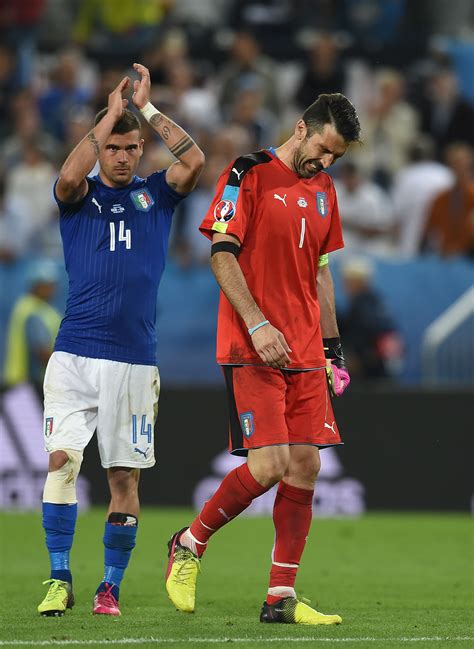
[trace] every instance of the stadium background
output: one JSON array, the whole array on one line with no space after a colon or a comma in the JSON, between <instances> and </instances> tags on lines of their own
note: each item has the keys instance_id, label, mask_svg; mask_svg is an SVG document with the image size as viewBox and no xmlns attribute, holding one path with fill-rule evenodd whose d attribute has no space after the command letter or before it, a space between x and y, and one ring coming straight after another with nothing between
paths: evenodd
<instances>
[{"instance_id":1,"label":"stadium background","mask_svg":"<svg viewBox=\"0 0 474 649\"><path fill-rule=\"evenodd\" d=\"M212 196L214 183L221 169L236 155L283 142L303 109L321 92L343 91L355 104L360 115L365 143L332 170L341 198L341 216L347 232L347 249L332 259L339 313L349 335L353 326L345 277L362 269L387 313L389 337L380 353L382 369L376 377L364 375L354 358L353 385L336 406L346 444L342 449L326 451L315 511L325 515L357 515L372 509L471 510L472 397L474 354L472 277L474 241L473 212L443 214L446 230L457 227L457 217L470 222L455 250L446 250L428 226L430 209L438 193L451 186L459 170L446 162L446 147L464 142L464 179L472 192L472 147L474 143L474 9L471 0L338 0L239 0L24 0L0 2L0 366L5 360L7 324L15 301L27 290L36 269L52 265L58 274L57 309L64 309L67 285L51 187L63 159L90 127L95 112L106 105L108 93L137 60L151 68L153 103L192 133L207 155L207 164L199 185L176 215L168 262L158 298L158 352L162 389L157 435L158 468L143 475L142 496L145 504L200 505L235 461L226 456L226 409L222 381L214 360L214 337L218 292L208 265L208 243L195 230ZM40 385L2 386L1 396L0 508L8 509L38 508L47 462L42 446ZM93 442L86 455L79 495L83 506L106 501L106 487ZM165 146L144 126L145 152L139 172L144 175L171 162ZM254 514L271 511L271 498L254 505ZM357 174L357 193L351 193L349 174ZM366 346L373 345L369 329ZM407 175L417 179L413 188Z\"/></svg>"}]
</instances>

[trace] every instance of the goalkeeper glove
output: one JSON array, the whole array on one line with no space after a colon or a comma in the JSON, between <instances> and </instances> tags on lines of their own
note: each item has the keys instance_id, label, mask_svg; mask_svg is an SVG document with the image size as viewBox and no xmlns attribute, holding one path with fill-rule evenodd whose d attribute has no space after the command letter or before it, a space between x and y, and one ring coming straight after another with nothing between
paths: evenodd
<instances>
[{"instance_id":1,"label":"goalkeeper glove","mask_svg":"<svg viewBox=\"0 0 474 649\"><path fill-rule=\"evenodd\" d=\"M344 391L350 383L350 377L345 364L345 360L341 345L340 338L323 338L323 346L327 363L326 372L327 378L330 391L333 396L341 396Z\"/></svg>"}]
</instances>

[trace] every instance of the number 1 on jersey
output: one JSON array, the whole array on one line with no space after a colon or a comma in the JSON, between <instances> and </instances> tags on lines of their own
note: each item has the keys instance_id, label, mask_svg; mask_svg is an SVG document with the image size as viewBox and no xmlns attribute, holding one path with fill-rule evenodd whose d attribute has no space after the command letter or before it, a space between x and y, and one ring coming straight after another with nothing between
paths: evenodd
<instances>
[{"instance_id":1,"label":"number 1 on jersey","mask_svg":"<svg viewBox=\"0 0 474 649\"><path fill-rule=\"evenodd\" d=\"M123 220L119 222L119 227L118 242L126 242L126 249L131 249L131 230L129 229L125 230L125 224ZM110 232L110 251L115 251L116 247L115 222L109 222Z\"/></svg>"},{"instance_id":2,"label":"number 1 on jersey","mask_svg":"<svg viewBox=\"0 0 474 649\"><path fill-rule=\"evenodd\" d=\"M300 250L303 246L305 235L305 231L306 227L305 225L306 221L305 218L302 218L301 223L301 231L299 245Z\"/></svg>"}]
</instances>

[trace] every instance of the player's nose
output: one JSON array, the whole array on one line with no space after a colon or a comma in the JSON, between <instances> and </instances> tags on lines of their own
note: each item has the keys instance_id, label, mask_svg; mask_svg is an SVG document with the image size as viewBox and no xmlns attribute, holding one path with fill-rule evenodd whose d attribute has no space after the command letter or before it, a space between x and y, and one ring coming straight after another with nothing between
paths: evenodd
<instances>
[{"instance_id":1,"label":"player's nose","mask_svg":"<svg viewBox=\"0 0 474 649\"><path fill-rule=\"evenodd\" d=\"M324 169L326 169L331 166L334 160L334 155L332 154L326 154L321 158L321 162L322 164Z\"/></svg>"}]
</instances>

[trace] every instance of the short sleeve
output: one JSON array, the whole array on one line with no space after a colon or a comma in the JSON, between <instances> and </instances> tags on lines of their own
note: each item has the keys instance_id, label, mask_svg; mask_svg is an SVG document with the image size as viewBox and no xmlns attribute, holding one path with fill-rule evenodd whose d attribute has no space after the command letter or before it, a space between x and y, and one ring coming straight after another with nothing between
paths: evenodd
<instances>
[{"instance_id":1,"label":"short sleeve","mask_svg":"<svg viewBox=\"0 0 474 649\"><path fill-rule=\"evenodd\" d=\"M89 177L85 177L88 184L88 191L84 197L80 200L76 202L72 203L66 203L60 200L57 196L56 189L59 178L57 178L53 186L53 195L59 209L60 217L64 217L71 216L75 214L81 209L85 202L87 197L91 194L93 187L93 181Z\"/></svg>"},{"instance_id":2,"label":"short sleeve","mask_svg":"<svg viewBox=\"0 0 474 649\"><path fill-rule=\"evenodd\" d=\"M334 187L331 182L331 190L330 190L332 201L332 207L330 217L330 223L329 230L320 248L319 254L324 255L333 251L340 249L344 247L344 242L342 233L342 229L338 206L336 193Z\"/></svg>"},{"instance_id":3,"label":"short sleeve","mask_svg":"<svg viewBox=\"0 0 474 649\"><path fill-rule=\"evenodd\" d=\"M146 180L147 186L158 203L167 207L170 209L174 209L182 200L186 198L187 194L182 194L174 190L166 181L166 170L162 170L149 175Z\"/></svg>"},{"instance_id":4,"label":"short sleeve","mask_svg":"<svg viewBox=\"0 0 474 649\"><path fill-rule=\"evenodd\" d=\"M214 197L199 229L204 236L211 239L215 232L232 235L239 239L240 243L244 242L247 230L253 214L256 192L256 182L255 175L247 167L247 162L244 158L240 158L226 168L218 181Z\"/></svg>"}]
</instances>

